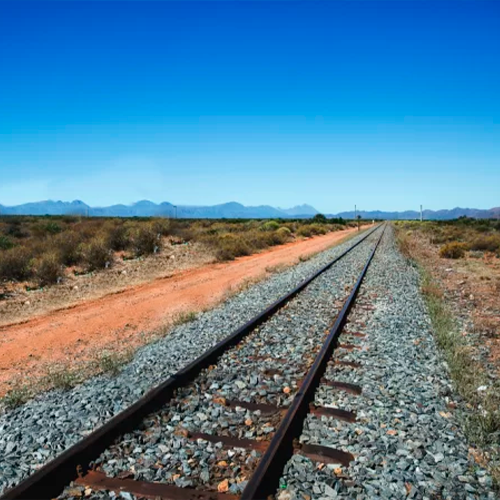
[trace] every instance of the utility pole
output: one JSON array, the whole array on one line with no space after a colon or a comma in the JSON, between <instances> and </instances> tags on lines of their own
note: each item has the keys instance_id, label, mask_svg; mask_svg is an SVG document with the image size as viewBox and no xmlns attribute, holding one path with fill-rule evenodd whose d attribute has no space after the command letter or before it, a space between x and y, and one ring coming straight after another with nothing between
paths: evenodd
<instances>
[{"instance_id":1,"label":"utility pole","mask_svg":"<svg viewBox=\"0 0 500 500\"><path fill-rule=\"evenodd\" d=\"M354 218L356 221L357 217L357 206L355 205L354 215L356 216Z\"/></svg>"},{"instance_id":2,"label":"utility pole","mask_svg":"<svg viewBox=\"0 0 500 500\"><path fill-rule=\"evenodd\" d=\"M423 220L423 214L422 205L420 205L420 222L424 221Z\"/></svg>"}]
</instances>

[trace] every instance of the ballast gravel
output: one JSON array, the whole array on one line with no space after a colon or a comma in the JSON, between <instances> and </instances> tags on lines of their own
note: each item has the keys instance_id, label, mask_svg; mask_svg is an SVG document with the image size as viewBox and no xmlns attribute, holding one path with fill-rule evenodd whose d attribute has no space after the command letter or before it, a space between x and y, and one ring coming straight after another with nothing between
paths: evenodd
<instances>
[{"instance_id":1,"label":"ballast gravel","mask_svg":"<svg viewBox=\"0 0 500 500\"><path fill-rule=\"evenodd\" d=\"M302 443L321 445L351 453L355 457L348 467L333 463L319 464L299 454L294 455L286 466L276 498L280 500L327 499L468 499L493 499L498 497L493 490L491 476L470 457L466 440L459 428L452 410L446 405L453 393L446 365L441 358L432 336L430 320L419 291L419 277L417 271L407 263L396 248L393 232L389 226L365 278L359 297L360 303L351 312L346 331L363 333L365 337L340 335L340 343L356 344L360 349L337 349L326 371L325 379L359 385L363 393L356 395L321 384L315 396L315 405L337 408L356 412L356 421L352 423L325 416L308 415L300 439ZM339 364L339 360L360 363L359 367ZM361 302L374 308L361 307Z\"/></svg>"},{"instance_id":2,"label":"ballast gravel","mask_svg":"<svg viewBox=\"0 0 500 500\"><path fill-rule=\"evenodd\" d=\"M104 376L96 377L68 391L50 391L11 411L4 411L0 418L0 493L15 485L115 415L135 402L148 391L189 363L241 325L355 243L363 234L352 239L272 277L231 298L219 307L201 314L192 322L177 327L168 336L139 350L132 361L116 377ZM363 242L353 253L363 246Z\"/></svg>"}]
</instances>

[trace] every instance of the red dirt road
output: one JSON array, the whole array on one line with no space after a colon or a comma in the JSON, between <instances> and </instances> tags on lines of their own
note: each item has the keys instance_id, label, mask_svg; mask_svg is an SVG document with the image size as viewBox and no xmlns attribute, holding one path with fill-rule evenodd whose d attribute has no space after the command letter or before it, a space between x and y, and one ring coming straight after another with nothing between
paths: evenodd
<instances>
[{"instance_id":1,"label":"red dirt road","mask_svg":"<svg viewBox=\"0 0 500 500\"><path fill-rule=\"evenodd\" d=\"M212 264L180 272L171 277L158 279L146 284L128 288L121 292L109 295L97 300L88 301L16 324L0 327L0 397L7 392L12 381L41 375L48 365L52 364L81 362L92 354L105 348L122 350L127 347L136 347L144 343L143 333L167 327L180 313L200 311L214 306L248 281L260 279L275 266L290 265L296 263L299 257L325 250L354 232L354 228L276 247L262 253L240 258L232 262Z\"/></svg>"}]
</instances>

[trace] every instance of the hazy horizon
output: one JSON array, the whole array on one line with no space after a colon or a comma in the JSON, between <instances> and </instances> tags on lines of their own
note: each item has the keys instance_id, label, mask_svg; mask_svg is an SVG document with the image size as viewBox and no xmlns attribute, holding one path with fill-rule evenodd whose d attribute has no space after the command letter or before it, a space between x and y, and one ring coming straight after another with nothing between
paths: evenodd
<instances>
[{"instance_id":1,"label":"hazy horizon","mask_svg":"<svg viewBox=\"0 0 500 500\"><path fill-rule=\"evenodd\" d=\"M146 201L154 203L158 205L165 202L170 203L174 206L183 207L209 207L215 205L210 205L174 203L170 200L163 200L156 202L152 200L144 199L138 200L128 203L119 202L108 205L92 205L81 199L68 200L54 199L49 199L45 200L33 200L27 203L61 202L65 203L80 202L84 203L92 208L105 208L116 205L132 206L138 203ZM317 210L321 213L331 214L354 211L354 207L347 207L343 209L332 212L318 210L313 203L302 202L287 206L281 206L271 203L264 203L260 205L245 205L236 200L229 200L216 205L222 205L232 203L237 203L247 207L267 206L283 210L287 210L307 205ZM384 212L406 212L411 211L420 212L420 206L404 208L393 210L387 210L376 207L361 207L356 205L357 212L373 212L377 211ZM487 207L475 206L434 207L422 207L423 211L430 211L453 210L458 208L467 210L470 209L487 210L500 207L500 205ZM0 205L9 208L17 205L5 205L0 199ZM18 205L25 205L23 203Z\"/></svg>"}]
</instances>

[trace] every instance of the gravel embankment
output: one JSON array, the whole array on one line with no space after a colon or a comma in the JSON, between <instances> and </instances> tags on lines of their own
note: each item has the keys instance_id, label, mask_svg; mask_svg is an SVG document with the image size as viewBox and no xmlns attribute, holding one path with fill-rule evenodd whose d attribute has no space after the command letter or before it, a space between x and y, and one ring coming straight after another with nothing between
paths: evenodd
<instances>
[{"instance_id":1,"label":"gravel embankment","mask_svg":"<svg viewBox=\"0 0 500 500\"><path fill-rule=\"evenodd\" d=\"M70 391L54 391L41 395L17 409L7 412L0 416L0 492L14 485L87 434L133 403L146 392L190 362L242 324L350 246L361 236L353 239L272 277L235 296L216 309L199 315L195 321L178 327L163 339L139 350L132 362L116 377L101 376L92 379ZM366 242L354 250L353 254L363 255ZM347 269L347 265L342 260L334 268Z\"/></svg>"},{"instance_id":2,"label":"gravel embankment","mask_svg":"<svg viewBox=\"0 0 500 500\"><path fill-rule=\"evenodd\" d=\"M341 336L341 341L358 345L361 349L335 351L334 359L362 363L358 369L330 362L326 375L327 379L357 384L362 387L362 394L358 396L321 385L316 394L316 404L349 410L357 413L356 423L350 423L327 417L308 416L300 442L332 447L352 453L355 458L347 469L335 464L328 464L320 470L317 464L298 454L290 460L281 481L282 490L276 495L279 500L348 498L365 499L496 499L490 476L469 457L467 443L447 402L453 390L445 364L439 355L432 336L430 321L419 291L419 279L417 271L407 264L397 249L391 228L384 238L364 281L359 300L375 307L374 311L360 305L352 310L347 330L364 333L367 337Z\"/></svg>"}]
</instances>

